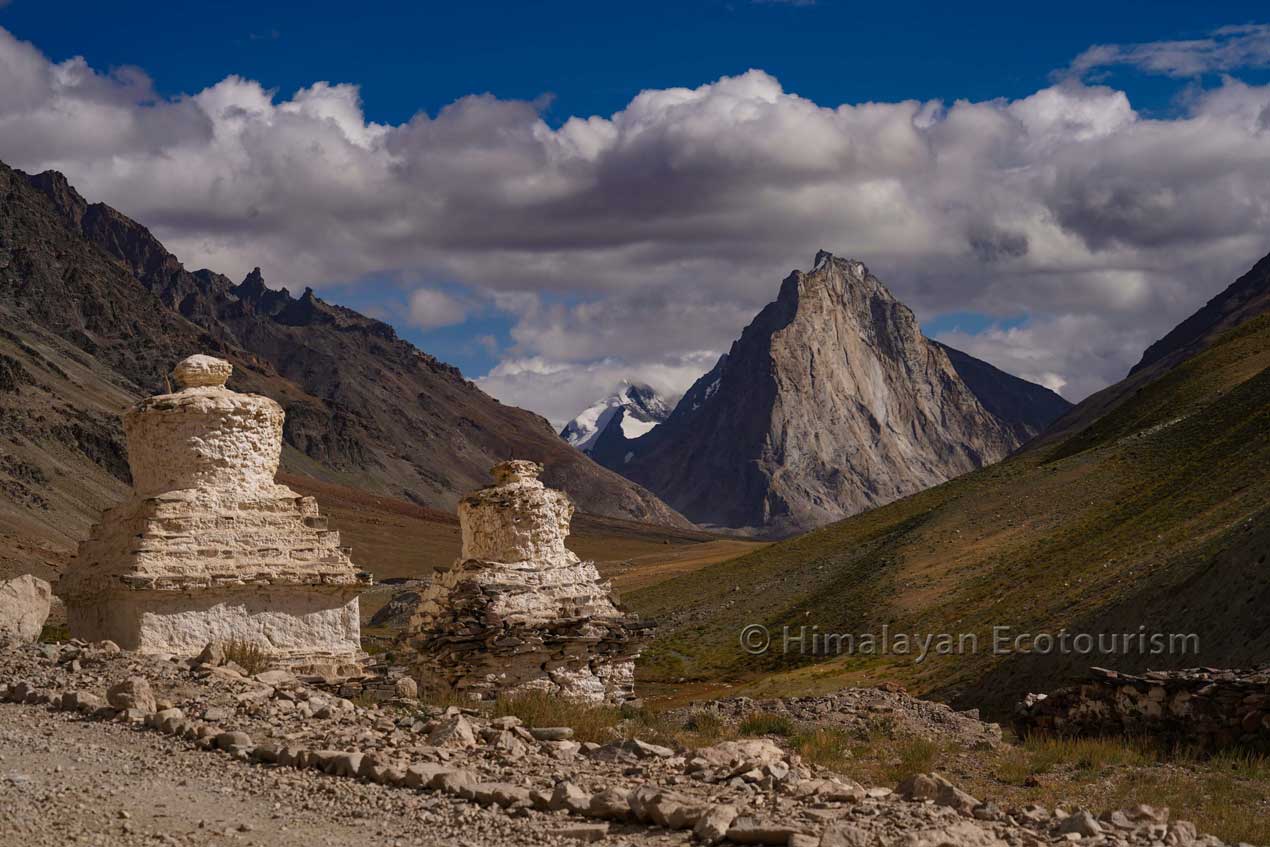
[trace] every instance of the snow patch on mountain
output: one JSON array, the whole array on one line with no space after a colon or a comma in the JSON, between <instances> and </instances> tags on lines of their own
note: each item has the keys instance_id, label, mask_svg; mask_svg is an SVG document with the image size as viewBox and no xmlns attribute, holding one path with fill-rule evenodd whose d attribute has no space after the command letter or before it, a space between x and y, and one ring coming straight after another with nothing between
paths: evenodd
<instances>
[{"instance_id":1,"label":"snow patch on mountain","mask_svg":"<svg viewBox=\"0 0 1270 847\"><path fill-rule=\"evenodd\" d=\"M659 421L643 421L635 419L630 414L625 414L621 422L621 426L623 434L627 439L635 439L649 432L658 425Z\"/></svg>"},{"instance_id":2,"label":"snow patch on mountain","mask_svg":"<svg viewBox=\"0 0 1270 847\"><path fill-rule=\"evenodd\" d=\"M632 440L648 433L670 415L671 405L651 387L642 383L623 381L614 393L581 412L563 428L560 434L567 442L583 452L589 452L608 428L616 423L625 439Z\"/></svg>"},{"instance_id":3,"label":"snow patch on mountain","mask_svg":"<svg viewBox=\"0 0 1270 847\"><path fill-rule=\"evenodd\" d=\"M572 445L585 453L590 448L608 425L620 407L616 405L610 405L607 399L600 403L592 406L582 412L567 424L559 435Z\"/></svg>"}]
</instances>

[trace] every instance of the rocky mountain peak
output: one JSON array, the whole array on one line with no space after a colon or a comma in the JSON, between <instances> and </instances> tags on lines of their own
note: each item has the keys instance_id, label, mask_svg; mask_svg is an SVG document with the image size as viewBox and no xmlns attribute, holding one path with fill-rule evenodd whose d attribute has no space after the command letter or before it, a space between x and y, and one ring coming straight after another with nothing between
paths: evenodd
<instances>
[{"instance_id":1,"label":"rocky mountain peak","mask_svg":"<svg viewBox=\"0 0 1270 847\"><path fill-rule=\"evenodd\" d=\"M255 267L244 279L237 288L235 292L238 296L253 299L257 299L268 290L264 282L260 267Z\"/></svg>"},{"instance_id":2,"label":"rocky mountain peak","mask_svg":"<svg viewBox=\"0 0 1270 847\"><path fill-rule=\"evenodd\" d=\"M904 496L1005 456L1027 436L1031 424L999 417L987 409L942 347L924 337L912 310L897 300L863 263L821 250L811 271L793 271L783 282L778 295L755 318L716 366L689 389L666 423L615 451L593 450L593 458L645 485L696 522L781 534L808 529ZM1052 393L1004 374L1002 381L976 371L977 383L1018 401L994 397L994 407L1014 415L1020 407L1032 413L1036 398L1021 387ZM1068 406L1054 394L1060 412Z\"/></svg>"},{"instance_id":3,"label":"rocky mountain peak","mask_svg":"<svg viewBox=\"0 0 1270 847\"><path fill-rule=\"evenodd\" d=\"M608 442L610 450L620 450L619 444L643 435L668 418L671 412L670 406L658 392L647 384L623 379L612 393L580 413L561 430L560 437L584 453L590 454L603 442Z\"/></svg>"},{"instance_id":4,"label":"rocky mountain peak","mask_svg":"<svg viewBox=\"0 0 1270 847\"><path fill-rule=\"evenodd\" d=\"M244 279L241 283L231 289L231 294L247 307L247 311L263 316L272 317L284 309L292 300L286 288L275 290L268 287L264 281L260 268L256 267Z\"/></svg>"},{"instance_id":5,"label":"rocky mountain peak","mask_svg":"<svg viewBox=\"0 0 1270 847\"><path fill-rule=\"evenodd\" d=\"M289 299L285 306L277 314L274 320L285 325L305 327L320 324L339 324L338 312L316 296L312 288L306 287L302 295L296 299Z\"/></svg>"},{"instance_id":6,"label":"rocky mountain peak","mask_svg":"<svg viewBox=\"0 0 1270 847\"><path fill-rule=\"evenodd\" d=\"M799 305L804 306L809 298L829 297L828 307L845 309L862 323L874 323L880 316L877 311L879 305L896 312L906 322L910 321L916 326L915 316L908 307L896 299L881 281L871 273L864 263L854 259L838 257L821 250L817 255L818 260L812 270L807 272L795 271L790 275L796 282Z\"/></svg>"},{"instance_id":7,"label":"rocky mountain peak","mask_svg":"<svg viewBox=\"0 0 1270 847\"><path fill-rule=\"evenodd\" d=\"M28 177L29 183L48 197L61 214L78 226L82 220L89 205L62 173L54 170L47 170L41 173Z\"/></svg>"},{"instance_id":8,"label":"rocky mountain peak","mask_svg":"<svg viewBox=\"0 0 1270 847\"><path fill-rule=\"evenodd\" d=\"M653 388L645 383L623 380L618 393L633 414L640 420L648 422L662 422L668 417L671 410L663 397Z\"/></svg>"}]
</instances>

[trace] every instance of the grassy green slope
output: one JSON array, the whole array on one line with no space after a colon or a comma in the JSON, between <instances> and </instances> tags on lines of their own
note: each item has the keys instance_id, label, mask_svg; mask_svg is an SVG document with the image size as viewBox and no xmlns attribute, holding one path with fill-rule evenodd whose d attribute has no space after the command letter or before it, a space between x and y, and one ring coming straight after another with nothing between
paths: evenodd
<instances>
[{"instance_id":1,"label":"grassy green slope","mask_svg":"<svg viewBox=\"0 0 1270 847\"><path fill-rule=\"evenodd\" d=\"M1135 668L1270 660L1262 602L1270 579L1263 559L1270 481L1270 315L1263 315L1222 336L1210 348L1135 392L1094 424L1070 436L895 503L758 552L626 596L631 607L660 621L659 637L639 668L645 681L724 681L756 694L808 692L893 678L916 692L1002 708L1026 690L1046 689L1088 664ZM1102 656L1081 659L991 654L993 626L1028 631L1133 631L1141 624L1153 629L1202 631L1200 656ZM820 632L879 633L885 623L892 632L976 634L980 645L974 654L935 656L919 664L908 656L781 656L780 628L818 625ZM776 636L776 649L756 658L741 651L737 634L747 623L765 624Z\"/></svg>"}]
</instances>

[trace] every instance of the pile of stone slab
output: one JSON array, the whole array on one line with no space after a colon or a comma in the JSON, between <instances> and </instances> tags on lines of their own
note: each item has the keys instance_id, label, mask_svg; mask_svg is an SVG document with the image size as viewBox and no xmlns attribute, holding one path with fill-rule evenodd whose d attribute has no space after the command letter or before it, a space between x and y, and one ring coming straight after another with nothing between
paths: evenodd
<instances>
[{"instance_id":1,"label":"pile of stone slab","mask_svg":"<svg viewBox=\"0 0 1270 847\"><path fill-rule=\"evenodd\" d=\"M423 593L402 642L423 689L478 700L535 691L591 702L623 703L634 698L634 660L647 636L648 625L619 609L593 563L581 560L565 546L574 506L564 493L545 487L537 478L543 467L533 462L512 460L493 467L494 485L471 494L458 505L462 536L462 555L450 570L438 576Z\"/></svg>"},{"instance_id":2,"label":"pile of stone slab","mask_svg":"<svg viewBox=\"0 0 1270 847\"><path fill-rule=\"evenodd\" d=\"M418 686L407 667L393 664L376 657L363 665L363 673L358 677L330 678L319 676L301 676L301 680L312 687L328 691L342 698L367 702L385 703L404 700L412 701L418 698Z\"/></svg>"},{"instance_id":3,"label":"pile of stone slab","mask_svg":"<svg viewBox=\"0 0 1270 847\"><path fill-rule=\"evenodd\" d=\"M1199 668L1171 671L1151 671L1137 676L1100 668L1091 668L1088 681L1048 694L1031 694L1017 705L1014 722L1020 734L1036 732L1078 736L1130 735L1151 737L1213 749L1237 746L1270 753L1270 665L1259 669L1242 670Z\"/></svg>"},{"instance_id":4,"label":"pile of stone slab","mask_svg":"<svg viewBox=\"0 0 1270 847\"><path fill-rule=\"evenodd\" d=\"M90 641L109 640L130 651L192 657L210 643L250 645L278 664L325 669L329 673L356 673L361 652L358 595L371 579L354 566L336 531L330 530L315 501L274 482L282 447L283 409L270 398L234 392L225 386L233 367L223 360L197 354L178 364L173 375L181 390L140 401L123 418L134 490L131 498L105 513L58 584L57 593L65 602L71 635Z\"/></svg>"}]
</instances>

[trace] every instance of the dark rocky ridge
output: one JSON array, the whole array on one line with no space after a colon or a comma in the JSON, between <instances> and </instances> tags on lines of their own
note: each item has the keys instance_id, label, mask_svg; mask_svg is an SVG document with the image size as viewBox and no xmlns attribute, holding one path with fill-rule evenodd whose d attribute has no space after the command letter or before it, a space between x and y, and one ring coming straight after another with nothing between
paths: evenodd
<instances>
[{"instance_id":1,"label":"dark rocky ridge","mask_svg":"<svg viewBox=\"0 0 1270 847\"><path fill-rule=\"evenodd\" d=\"M1071 405L1051 391L1012 377L974 358L924 338L913 315L860 263L820 252L810 273L796 271L783 282L778 298L763 309L711 371L690 388L665 424L627 444L621 460L607 450L596 457L657 494L695 521L780 535L807 529L889 502L1005 456Z\"/></svg>"},{"instance_id":2,"label":"dark rocky ridge","mask_svg":"<svg viewBox=\"0 0 1270 847\"><path fill-rule=\"evenodd\" d=\"M1072 407L1071 403L1050 389L1020 378L1001 370L990 364L939 342L933 342L946 354L958 375L967 385L987 411L1013 428L1018 442L1023 443L1036 435Z\"/></svg>"},{"instance_id":3,"label":"dark rocky ridge","mask_svg":"<svg viewBox=\"0 0 1270 847\"><path fill-rule=\"evenodd\" d=\"M1131 375L1148 368L1168 367L1182 360L1205 346L1221 333L1236 326L1270 308L1270 254L1260 260L1249 271L1207 302L1204 306L1146 349L1141 359L1130 371Z\"/></svg>"},{"instance_id":4,"label":"dark rocky ridge","mask_svg":"<svg viewBox=\"0 0 1270 847\"><path fill-rule=\"evenodd\" d=\"M42 473L0 471L0 484L20 491L28 506L0 505L0 549L30 548L32 558L48 560L46 546L65 547L86 529L88 519L121 494L128 475L117 414L136 398L166 390L165 375L176 361L196 351L228 358L235 366L233 388L271 396L287 410L283 469L449 510L464 493L487 483L489 466L512 455L545 463L547 482L570 493L582 510L601 515L681 526L689 524L653 496L561 443L545 418L497 402L448 366L400 339L389 325L323 301L308 289L299 298L268 288L257 271L238 284L209 270L189 272L145 228L105 204L88 204L59 173L28 174L0 165L0 407L0 445L22 467Z\"/></svg>"}]
</instances>

